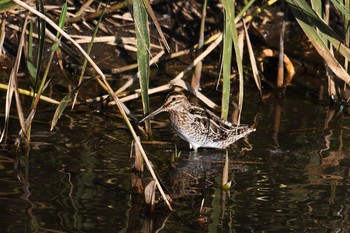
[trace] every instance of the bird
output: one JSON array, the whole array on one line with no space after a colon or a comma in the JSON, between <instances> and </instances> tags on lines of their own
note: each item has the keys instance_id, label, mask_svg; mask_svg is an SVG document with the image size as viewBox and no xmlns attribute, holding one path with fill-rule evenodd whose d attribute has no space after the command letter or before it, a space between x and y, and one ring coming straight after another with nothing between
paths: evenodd
<instances>
[{"instance_id":1,"label":"bird","mask_svg":"<svg viewBox=\"0 0 350 233\"><path fill-rule=\"evenodd\" d=\"M198 148L209 148L224 149L238 140L256 130L255 128L249 128L248 125L236 125L222 119L209 110L198 105L191 103L183 92L174 91L169 93L165 100L164 104L156 110L145 117L138 123L140 123L162 112L169 112L171 124L177 133L181 138L189 143L190 148L197 152Z\"/></svg>"}]
</instances>

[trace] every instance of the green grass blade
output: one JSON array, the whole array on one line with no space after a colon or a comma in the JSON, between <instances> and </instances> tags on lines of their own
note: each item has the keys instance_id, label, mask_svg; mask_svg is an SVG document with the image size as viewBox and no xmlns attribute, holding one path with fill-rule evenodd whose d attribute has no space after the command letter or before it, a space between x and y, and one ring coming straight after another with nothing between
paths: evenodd
<instances>
[{"instance_id":1,"label":"green grass blade","mask_svg":"<svg viewBox=\"0 0 350 233\"><path fill-rule=\"evenodd\" d=\"M234 47L235 54L239 77L239 104L238 102L239 108L239 115L237 120L237 124L241 123L240 122L240 116L242 111L243 103L243 65L240 48L239 47L239 39L237 30L237 26L235 20L235 10L234 5L235 7L235 1L233 0L224 0L223 3L224 7L228 14L227 15L229 19L230 28L232 36Z\"/></svg>"},{"instance_id":2,"label":"green grass blade","mask_svg":"<svg viewBox=\"0 0 350 233\"><path fill-rule=\"evenodd\" d=\"M65 3L62 7L60 16L58 24L59 28L61 28L62 29L66 21L67 9L67 3ZM60 40L59 42L60 33L58 30L56 33L56 38L51 48L51 51L54 52L58 49Z\"/></svg>"},{"instance_id":3,"label":"green grass blade","mask_svg":"<svg viewBox=\"0 0 350 233\"><path fill-rule=\"evenodd\" d=\"M10 0L0 0L0 10L1 14L3 12L5 12L9 10L14 6L16 5Z\"/></svg>"},{"instance_id":4,"label":"green grass blade","mask_svg":"<svg viewBox=\"0 0 350 233\"><path fill-rule=\"evenodd\" d=\"M156 182L157 187L163 199L171 212L173 209L160 183L148 158L134 129L124 110L123 106L119 98L115 94L113 90L107 81L106 77L102 71L85 51L75 40L73 40L71 36L57 26L54 22L44 15L28 5L26 3L19 0L12 0L17 4L27 10L46 21L50 25L55 29L59 31L62 35L64 37L74 45L89 62L96 71L100 76L106 87L108 92L113 99L116 103L119 110L136 143L140 150L146 165L152 177Z\"/></svg>"},{"instance_id":5,"label":"green grass blade","mask_svg":"<svg viewBox=\"0 0 350 233\"><path fill-rule=\"evenodd\" d=\"M103 10L96 25L95 29L91 37L91 40L88 46L87 53L89 55L90 55L94 42L94 40L97 34L99 27L100 24L105 13L107 7L107 3ZM88 62L86 58L85 57L84 61L78 83L78 87L82 82L83 78ZM74 96L73 100L72 109L73 109L78 95L78 91L77 91ZM96 80L99 81L99 79Z\"/></svg>"},{"instance_id":6,"label":"green grass blade","mask_svg":"<svg viewBox=\"0 0 350 233\"><path fill-rule=\"evenodd\" d=\"M60 16L58 26L61 28L63 28L65 24L67 17L67 1L62 7ZM59 32L58 31L56 35L57 37L59 36Z\"/></svg>"},{"instance_id":7,"label":"green grass blade","mask_svg":"<svg viewBox=\"0 0 350 233\"><path fill-rule=\"evenodd\" d=\"M350 17L350 13L349 8L346 7L343 2L342 2L338 0L331 0L331 1L335 8L341 12L343 16L347 18L348 20ZM348 22L349 21L345 21L346 25Z\"/></svg>"},{"instance_id":8,"label":"green grass blade","mask_svg":"<svg viewBox=\"0 0 350 233\"><path fill-rule=\"evenodd\" d=\"M36 94L32 107L32 111L35 111L39 102L41 94L43 93L47 78L52 62L55 52L57 49L59 45L59 38L60 34L57 30L56 38L51 48L51 53L47 63L45 71L41 81L40 86ZM65 23L67 10L67 3L65 3L62 7L61 14L59 20L59 24L58 22L59 28L61 28L62 29Z\"/></svg>"},{"instance_id":9,"label":"green grass blade","mask_svg":"<svg viewBox=\"0 0 350 233\"><path fill-rule=\"evenodd\" d=\"M67 106L71 101L74 97L75 95L81 87L83 85L79 85L79 86L66 95L60 102L58 106L55 111L51 124L50 132L51 132L57 123L59 119L62 115Z\"/></svg>"},{"instance_id":10,"label":"green grass blade","mask_svg":"<svg viewBox=\"0 0 350 233\"><path fill-rule=\"evenodd\" d=\"M302 1L287 0L291 10L297 21L314 46L318 52L324 59L326 63L329 67L336 75L347 83L350 83L350 76L339 63L336 59L331 53L322 39L319 35L314 28L315 24L311 23L306 15L305 11L298 7L297 1L299 3ZM339 45L335 47L339 49Z\"/></svg>"},{"instance_id":11,"label":"green grass blade","mask_svg":"<svg viewBox=\"0 0 350 233\"><path fill-rule=\"evenodd\" d=\"M350 22L350 17L345 15L344 16L344 24L343 29L344 27L345 45L349 47L350 43L350 32L349 28ZM345 6L344 7L349 10L350 8L350 0L345 0L344 3ZM348 71L349 61L348 59L345 59L344 63L344 67L346 71Z\"/></svg>"},{"instance_id":12,"label":"green grass blade","mask_svg":"<svg viewBox=\"0 0 350 233\"><path fill-rule=\"evenodd\" d=\"M42 94L48 83L46 83L46 82L49 72L53 59L56 50L58 49L59 45L59 38L60 34L59 31L57 31L55 40L51 48L51 53L47 63L45 71L40 83L40 85L37 91L32 104L31 111L26 120L26 129L21 132L27 135L30 135L32 121L34 118L38 104L39 104L40 98ZM65 23L67 10L67 3L65 3L62 7L61 13L58 24L60 29L62 29Z\"/></svg>"},{"instance_id":13,"label":"green grass blade","mask_svg":"<svg viewBox=\"0 0 350 233\"><path fill-rule=\"evenodd\" d=\"M36 75L34 84L34 88L33 88L36 93L37 89L37 86L39 82L39 78L43 60L43 56L45 40L45 36L46 24L45 20L38 18L38 26L37 24L38 32L38 37L39 35L38 42L38 53L36 63ZM36 3L36 7L39 12L45 15L43 0L37 0Z\"/></svg>"},{"instance_id":14,"label":"green grass blade","mask_svg":"<svg viewBox=\"0 0 350 233\"><path fill-rule=\"evenodd\" d=\"M237 15L236 18L236 23L237 21L237 20L241 19L247 11L253 4L255 1L256 0L250 0L242 9Z\"/></svg>"},{"instance_id":15,"label":"green grass blade","mask_svg":"<svg viewBox=\"0 0 350 233\"><path fill-rule=\"evenodd\" d=\"M148 24L147 12L144 5L142 0L133 0L133 12L134 16L135 26L137 45L137 56L139 75L140 84L143 107L143 111L146 116L150 111L148 94L149 80L149 66L150 56L149 52L150 48L150 40ZM150 122L148 119L145 123L146 127L146 131L151 137L151 127Z\"/></svg>"},{"instance_id":16,"label":"green grass blade","mask_svg":"<svg viewBox=\"0 0 350 233\"><path fill-rule=\"evenodd\" d=\"M33 107L36 108L36 104L37 105L43 90L44 86L46 82L47 77L49 73L50 67L51 66L54 55L54 52L58 49L59 45L59 38L60 34L57 30L56 38L51 48L51 52L45 71L38 90L37 93L37 95L33 104ZM67 3L65 3L62 7L61 14L59 20L59 28L63 28L66 19L67 7Z\"/></svg>"},{"instance_id":17,"label":"green grass blade","mask_svg":"<svg viewBox=\"0 0 350 233\"><path fill-rule=\"evenodd\" d=\"M227 120L229 108L230 96L230 88L231 80L230 82L231 74L231 70L232 48L232 35L230 27L230 22L228 14L226 10L224 11L225 21L223 39L223 53L222 60L223 80L222 99L221 114L221 118L225 120Z\"/></svg>"},{"instance_id":18,"label":"green grass blade","mask_svg":"<svg viewBox=\"0 0 350 233\"><path fill-rule=\"evenodd\" d=\"M37 75L37 71L35 66L33 62L33 23L31 22L29 22L29 27L28 44L28 51L26 59L25 58L27 68L31 79L33 84L35 83L35 79Z\"/></svg>"},{"instance_id":19,"label":"green grass blade","mask_svg":"<svg viewBox=\"0 0 350 233\"><path fill-rule=\"evenodd\" d=\"M310 38L309 36L309 32L311 29L304 30L304 29L314 27L318 29L322 36L320 37L325 37L338 51L341 55L345 57L349 60L350 58L350 48L346 46L341 38L316 14L306 2L305 0L287 0L286 2L288 3L290 8L300 24L300 21L304 25L303 29L306 35Z\"/></svg>"},{"instance_id":20,"label":"green grass blade","mask_svg":"<svg viewBox=\"0 0 350 233\"><path fill-rule=\"evenodd\" d=\"M323 16L323 5L322 1L318 0L313 0L309 1L311 2L312 9L316 12L316 15L317 13L320 18L324 17Z\"/></svg>"}]
</instances>

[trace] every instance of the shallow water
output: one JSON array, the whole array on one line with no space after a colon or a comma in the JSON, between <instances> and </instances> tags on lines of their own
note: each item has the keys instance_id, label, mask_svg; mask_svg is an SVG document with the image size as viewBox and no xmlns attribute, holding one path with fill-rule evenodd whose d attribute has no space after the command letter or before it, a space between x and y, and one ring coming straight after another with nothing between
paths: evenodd
<instances>
[{"instance_id":1,"label":"shallow water","mask_svg":"<svg viewBox=\"0 0 350 233\"><path fill-rule=\"evenodd\" d=\"M153 232L159 229L163 232L347 232L349 227L348 192L350 170L349 149L349 116L327 117L333 112L329 106L317 103L306 94L288 93L281 102L271 98L259 106L254 95L245 99L242 122L255 125L258 130L228 149L230 161L230 178L234 181L229 194L223 199L221 191L221 173L225 151L221 150L200 149L197 155L188 149L188 145L175 135L169 126L155 126L154 137L158 140L172 142L167 144L144 144L145 149L164 183L172 194L175 212L167 213L164 209L152 214L147 213L139 198L131 196L130 166L130 148L131 136L121 120L112 120L99 114L83 111L64 114L53 132L48 132L49 124L35 123L33 127L32 148L29 157L17 154L8 146L0 150L0 232ZM171 164L171 158L174 152L174 142L181 151L180 158ZM205 223L199 221L199 209L203 198L205 211L201 216ZM43 119L54 112L39 112L37 120ZM12 119L11 134L15 135L16 122ZM156 117L166 123L167 114ZM145 171L144 184L151 179Z\"/></svg>"}]
</instances>

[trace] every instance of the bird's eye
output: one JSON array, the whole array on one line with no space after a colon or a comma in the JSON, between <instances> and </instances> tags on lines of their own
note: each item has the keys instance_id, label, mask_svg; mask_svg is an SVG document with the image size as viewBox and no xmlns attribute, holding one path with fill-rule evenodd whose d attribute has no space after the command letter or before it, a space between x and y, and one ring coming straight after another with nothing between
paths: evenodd
<instances>
[{"instance_id":1,"label":"bird's eye","mask_svg":"<svg viewBox=\"0 0 350 233\"><path fill-rule=\"evenodd\" d=\"M175 95L173 98L172 96L172 101L175 101L176 99Z\"/></svg>"}]
</instances>

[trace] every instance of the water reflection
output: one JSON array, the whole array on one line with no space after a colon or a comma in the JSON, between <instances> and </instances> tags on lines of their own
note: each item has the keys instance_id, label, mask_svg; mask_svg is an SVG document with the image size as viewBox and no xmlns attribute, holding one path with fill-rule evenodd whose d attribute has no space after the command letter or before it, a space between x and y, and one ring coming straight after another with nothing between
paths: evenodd
<instances>
[{"instance_id":1,"label":"water reflection","mask_svg":"<svg viewBox=\"0 0 350 233\"><path fill-rule=\"evenodd\" d=\"M335 115L336 110L334 107L330 107L327 112L324 124L323 135L323 141L320 146L320 149L315 151L310 157L310 162L307 166L305 170L309 174L309 178L311 183L318 184L331 180L337 181L348 177L348 175L340 171L335 171L339 169L340 162L349 152L349 147L344 149L344 140L343 119L337 119L336 114ZM333 127L330 126L331 122L336 121L340 124Z\"/></svg>"},{"instance_id":2,"label":"water reflection","mask_svg":"<svg viewBox=\"0 0 350 233\"><path fill-rule=\"evenodd\" d=\"M190 151L187 144L177 137L167 124L154 131L154 138L172 143L156 144L145 144L145 149L165 185L174 199L175 212L170 213L162 209L157 209L151 214L145 209L142 195L132 194L130 176L131 167L130 156L130 147L131 137L121 121L117 124L109 119L99 115L84 113L64 117L53 134L32 134L33 146L29 156L18 154L8 148L2 149L0 155L0 229L4 232L203 232L318 232L349 231L349 206L348 199L349 173L349 115L338 115L338 111L327 106L317 105L305 99L286 98L281 102L272 98L258 107L254 101L246 101L242 122L251 122L253 118L257 130L246 139L238 142L229 149L230 166L229 179L233 180L233 185L228 194L221 192L221 175L225 154L224 150L200 149L196 155ZM174 153L174 142L182 152L179 158L171 159ZM151 180L145 170L142 177L142 185L147 184ZM36 126L39 132L45 132L47 126ZM203 199L203 207L200 211Z\"/></svg>"}]
</instances>

